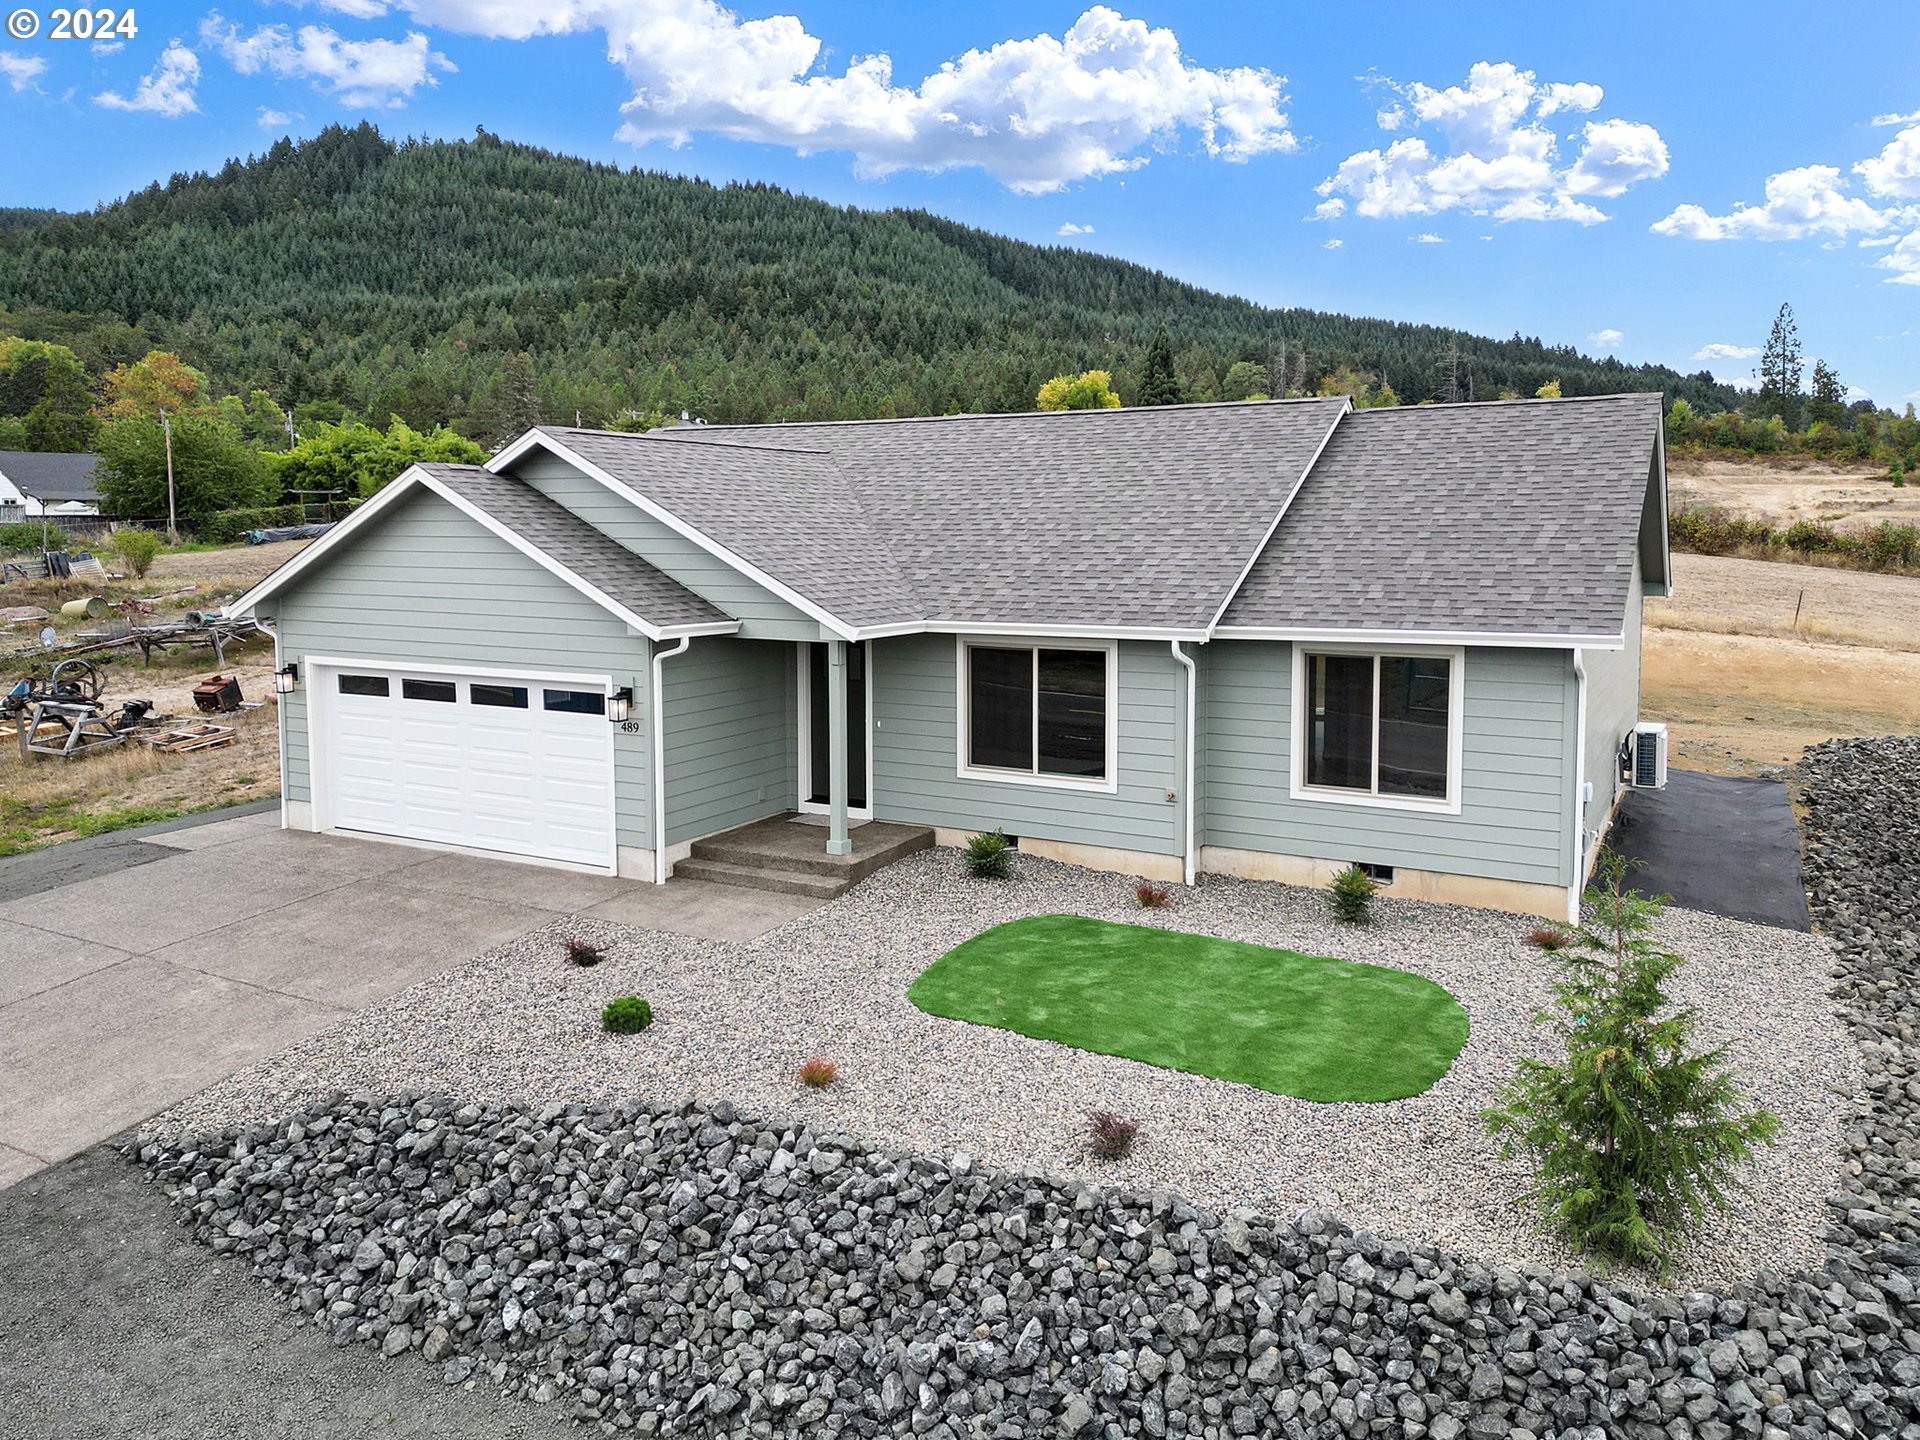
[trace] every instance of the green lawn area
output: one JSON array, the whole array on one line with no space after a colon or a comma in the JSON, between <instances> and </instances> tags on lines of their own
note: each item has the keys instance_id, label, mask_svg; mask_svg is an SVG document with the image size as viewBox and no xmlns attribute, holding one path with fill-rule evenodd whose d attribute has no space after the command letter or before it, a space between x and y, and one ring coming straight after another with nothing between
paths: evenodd
<instances>
[{"instance_id":1,"label":"green lawn area","mask_svg":"<svg viewBox=\"0 0 1920 1440\"><path fill-rule=\"evenodd\" d=\"M1444 1076L1469 1034L1469 1017L1452 994L1431 981L1402 971L1209 937L1062 914L1013 921L976 935L939 958L910 986L909 999L922 1011L1313 1101L1387 1101L1421 1094Z\"/></svg>"}]
</instances>

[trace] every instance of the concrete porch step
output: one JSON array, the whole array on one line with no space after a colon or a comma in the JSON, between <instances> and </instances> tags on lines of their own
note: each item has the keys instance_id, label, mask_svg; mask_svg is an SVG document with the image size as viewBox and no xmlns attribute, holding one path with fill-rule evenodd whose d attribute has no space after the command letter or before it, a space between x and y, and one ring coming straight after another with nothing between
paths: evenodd
<instances>
[{"instance_id":1,"label":"concrete porch step","mask_svg":"<svg viewBox=\"0 0 1920 1440\"><path fill-rule=\"evenodd\" d=\"M676 878L685 877L743 888L805 896L825 900L836 898L847 891L853 882L843 877L815 874L800 870L784 870L704 858L694 856L676 863L673 872Z\"/></svg>"},{"instance_id":2,"label":"concrete porch step","mask_svg":"<svg viewBox=\"0 0 1920 1440\"><path fill-rule=\"evenodd\" d=\"M884 866L933 845L931 828L883 822L862 823L851 830L852 853L838 856L826 853L828 832L825 826L798 822L788 813L694 842L689 859L677 862L674 873L743 887L833 899Z\"/></svg>"}]
</instances>

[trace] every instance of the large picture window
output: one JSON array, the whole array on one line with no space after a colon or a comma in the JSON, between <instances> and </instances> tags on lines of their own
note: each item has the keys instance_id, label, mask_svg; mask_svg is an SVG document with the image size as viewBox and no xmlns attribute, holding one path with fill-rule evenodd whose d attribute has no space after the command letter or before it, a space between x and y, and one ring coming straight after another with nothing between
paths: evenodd
<instances>
[{"instance_id":1,"label":"large picture window","mask_svg":"<svg viewBox=\"0 0 1920 1440\"><path fill-rule=\"evenodd\" d=\"M990 778L1030 779L1041 782L1111 786L1113 698L1111 694L1112 649L974 642L961 645L962 772Z\"/></svg>"},{"instance_id":2,"label":"large picture window","mask_svg":"<svg viewBox=\"0 0 1920 1440\"><path fill-rule=\"evenodd\" d=\"M1381 802L1458 808L1459 654L1418 654L1316 653L1308 649L1300 655L1295 677L1301 693L1296 709L1302 756L1296 771L1297 789L1334 798L1362 798Z\"/></svg>"}]
</instances>

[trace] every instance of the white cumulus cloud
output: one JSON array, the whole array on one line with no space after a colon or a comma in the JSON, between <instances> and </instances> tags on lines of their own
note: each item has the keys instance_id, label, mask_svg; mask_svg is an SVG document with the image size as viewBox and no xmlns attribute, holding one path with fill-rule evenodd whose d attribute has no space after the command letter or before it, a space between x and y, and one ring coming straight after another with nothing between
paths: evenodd
<instances>
[{"instance_id":1,"label":"white cumulus cloud","mask_svg":"<svg viewBox=\"0 0 1920 1440\"><path fill-rule=\"evenodd\" d=\"M214 12L202 23L201 38L242 74L269 72L284 78L304 78L351 107L399 108L418 88L437 84L436 71L453 71L456 67L444 55L432 49L426 35L415 30L403 39L346 40L328 26L304 25L295 33L280 25L261 26L249 36Z\"/></svg>"},{"instance_id":2,"label":"white cumulus cloud","mask_svg":"<svg viewBox=\"0 0 1920 1440\"><path fill-rule=\"evenodd\" d=\"M1762 352L1759 346L1746 346L1722 342L1713 342L1704 345L1692 355L1692 359L1706 362L1729 359L1749 359L1757 356Z\"/></svg>"},{"instance_id":3,"label":"white cumulus cloud","mask_svg":"<svg viewBox=\"0 0 1920 1440\"><path fill-rule=\"evenodd\" d=\"M1875 262L1876 267L1892 272L1887 278L1887 283L1920 286L1920 229L1904 236L1889 250Z\"/></svg>"},{"instance_id":4,"label":"white cumulus cloud","mask_svg":"<svg viewBox=\"0 0 1920 1440\"><path fill-rule=\"evenodd\" d=\"M1070 237L1090 234L1094 233L1094 227L1090 224L1080 224L1075 222L1067 221L1060 225L1056 233L1062 237Z\"/></svg>"},{"instance_id":5,"label":"white cumulus cloud","mask_svg":"<svg viewBox=\"0 0 1920 1440\"><path fill-rule=\"evenodd\" d=\"M1616 348L1624 338L1621 330L1609 327L1592 332L1587 336L1588 343L1604 350L1610 351Z\"/></svg>"},{"instance_id":6,"label":"white cumulus cloud","mask_svg":"<svg viewBox=\"0 0 1920 1440\"><path fill-rule=\"evenodd\" d=\"M1873 117L1871 124L1878 127L1904 125L1920 123L1920 110L1904 113L1884 113Z\"/></svg>"},{"instance_id":7,"label":"white cumulus cloud","mask_svg":"<svg viewBox=\"0 0 1920 1440\"><path fill-rule=\"evenodd\" d=\"M1422 232L1409 237L1411 243L1426 245L1437 245L1446 243L1444 237L1434 232Z\"/></svg>"},{"instance_id":8,"label":"white cumulus cloud","mask_svg":"<svg viewBox=\"0 0 1920 1440\"><path fill-rule=\"evenodd\" d=\"M1877 196L1896 199L1920 199L1920 123L1901 131L1875 156L1856 164L1853 169L1862 179L1868 191Z\"/></svg>"},{"instance_id":9,"label":"white cumulus cloud","mask_svg":"<svg viewBox=\"0 0 1920 1440\"><path fill-rule=\"evenodd\" d=\"M1657 233L1689 239L1720 240L1735 238L1789 240L1818 235L1844 235L1882 230L1890 218L1865 200L1847 193L1841 170L1834 166L1809 165L1771 175L1764 184L1765 200L1759 205L1737 205L1731 212L1716 216L1696 204L1683 204L1650 227Z\"/></svg>"},{"instance_id":10,"label":"white cumulus cloud","mask_svg":"<svg viewBox=\"0 0 1920 1440\"><path fill-rule=\"evenodd\" d=\"M0 50L0 77L4 77L13 92L20 93L28 89L36 78L47 70L48 63L44 57L19 54L15 52Z\"/></svg>"},{"instance_id":11,"label":"white cumulus cloud","mask_svg":"<svg viewBox=\"0 0 1920 1440\"><path fill-rule=\"evenodd\" d=\"M791 14L746 19L713 0L557 0L540 6L519 0L392 0L416 22L506 39L599 30L634 88L618 134L628 142L682 144L698 133L790 147L804 154L837 151L852 153L858 174L876 178L907 169L981 168L1018 193L1045 193L1079 181L1132 170L1191 136L1206 155L1232 162L1297 148L1285 111L1284 78L1259 67L1211 68L1189 62L1174 32L1094 4L1062 34L1010 39L963 53L917 81L898 77L887 54L856 56L837 72L823 64L823 42Z\"/></svg>"},{"instance_id":12,"label":"white cumulus cloud","mask_svg":"<svg viewBox=\"0 0 1920 1440\"><path fill-rule=\"evenodd\" d=\"M1322 248L1329 250L1336 250L1342 247L1344 243L1342 239L1334 237L1323 242Z\"/></svg>"},{"instance_id":13,"label":"white cumulus cloud","mask_svg":"<svg viewBox=\"0 0 1920 1440\"><path fill-rule=\"evenodd\" d=\"M1324 201L1315 218L1331 218L1343 213L1348 201L1362 217L1389 218L1460 211L1503 220L1562 220L1591 225L1609 218L1591 200L1618 197L1633 185L1665 174L1670 162L1665 141L1651 125L1616 119L1585 123L1578 137L1578 151L1569 163L1561 154L1559 137L1542 120L1561 111L1591 112L1603 102L1603 88L1589 82L1542 84L1534 73L1511 64L1482 62L1472 66L1465 84L1439 89L1417 82L1396 88L1408 118L1403 126L1398 105L1376 116L1385 130L1426 127L1436 141L1414 133L1384 147L1352 153L1317 189Z\"/></svg>"},{"instance_id":14,"label":"white cumulus cloud","mask_svg":"<svg viewBox=\"0 0 1920 1440\"><path fill-rule=\"evenodd\" d=\"M303 118L298 112L290 112L261 105L258 110L257 123L264 129L279 129L289 126Z\"/></svg>"},{"instance_id":15,"label":"white cumulus cloud","mask_svg":"<svg viewBox=\"0 0 1920 1440\"><path fill-rule=\"evenodd\" d=\"M194 92L201 74L200 62L196 54L176 39L169 43L153 70L139 81L131 96L108 90L95 95L93 103L108 109L151 113L170 118L199 111Z\"/></svg>"}]
</instances>

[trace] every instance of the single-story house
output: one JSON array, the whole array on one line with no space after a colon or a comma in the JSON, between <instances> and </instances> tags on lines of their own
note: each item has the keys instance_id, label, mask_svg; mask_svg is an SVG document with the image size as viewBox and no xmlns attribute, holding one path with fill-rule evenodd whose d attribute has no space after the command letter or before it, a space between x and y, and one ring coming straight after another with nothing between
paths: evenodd
<instances>
[{"instance_id":1,"label":"single-story house","mask_svg":"<svg viewBox=\"0 0 1920 1440\"><path fill-rule=\"evenodd\" d=\"M663 880L699 839L781 813L817 812L821 853L847 854L849 825L868 818L932 827L940 844L1001 827L1026 851L1116 872L1187 881L1200 871L1312 884L1357 861L1398 894L1566 917L1621 795L1640 696L1641 597L1669 593L1661 397L1634 395L1358 410L1343 398L860 422L675 427L642 435L541 426L478 466L418 464L234 604L272 627L280 653L286 822Z\"/></svg>"},{"instance_id":2,"label":"single-story house","mask_svg":"<svg viewBox=\"0 0 1920 1440\"><path fill-rule=\"evenodd\" d=\"M100 514L95 476L99 457L89 454L0 450L0 523L29 519L92 516Z\"/></svg>"}]
</instances>

